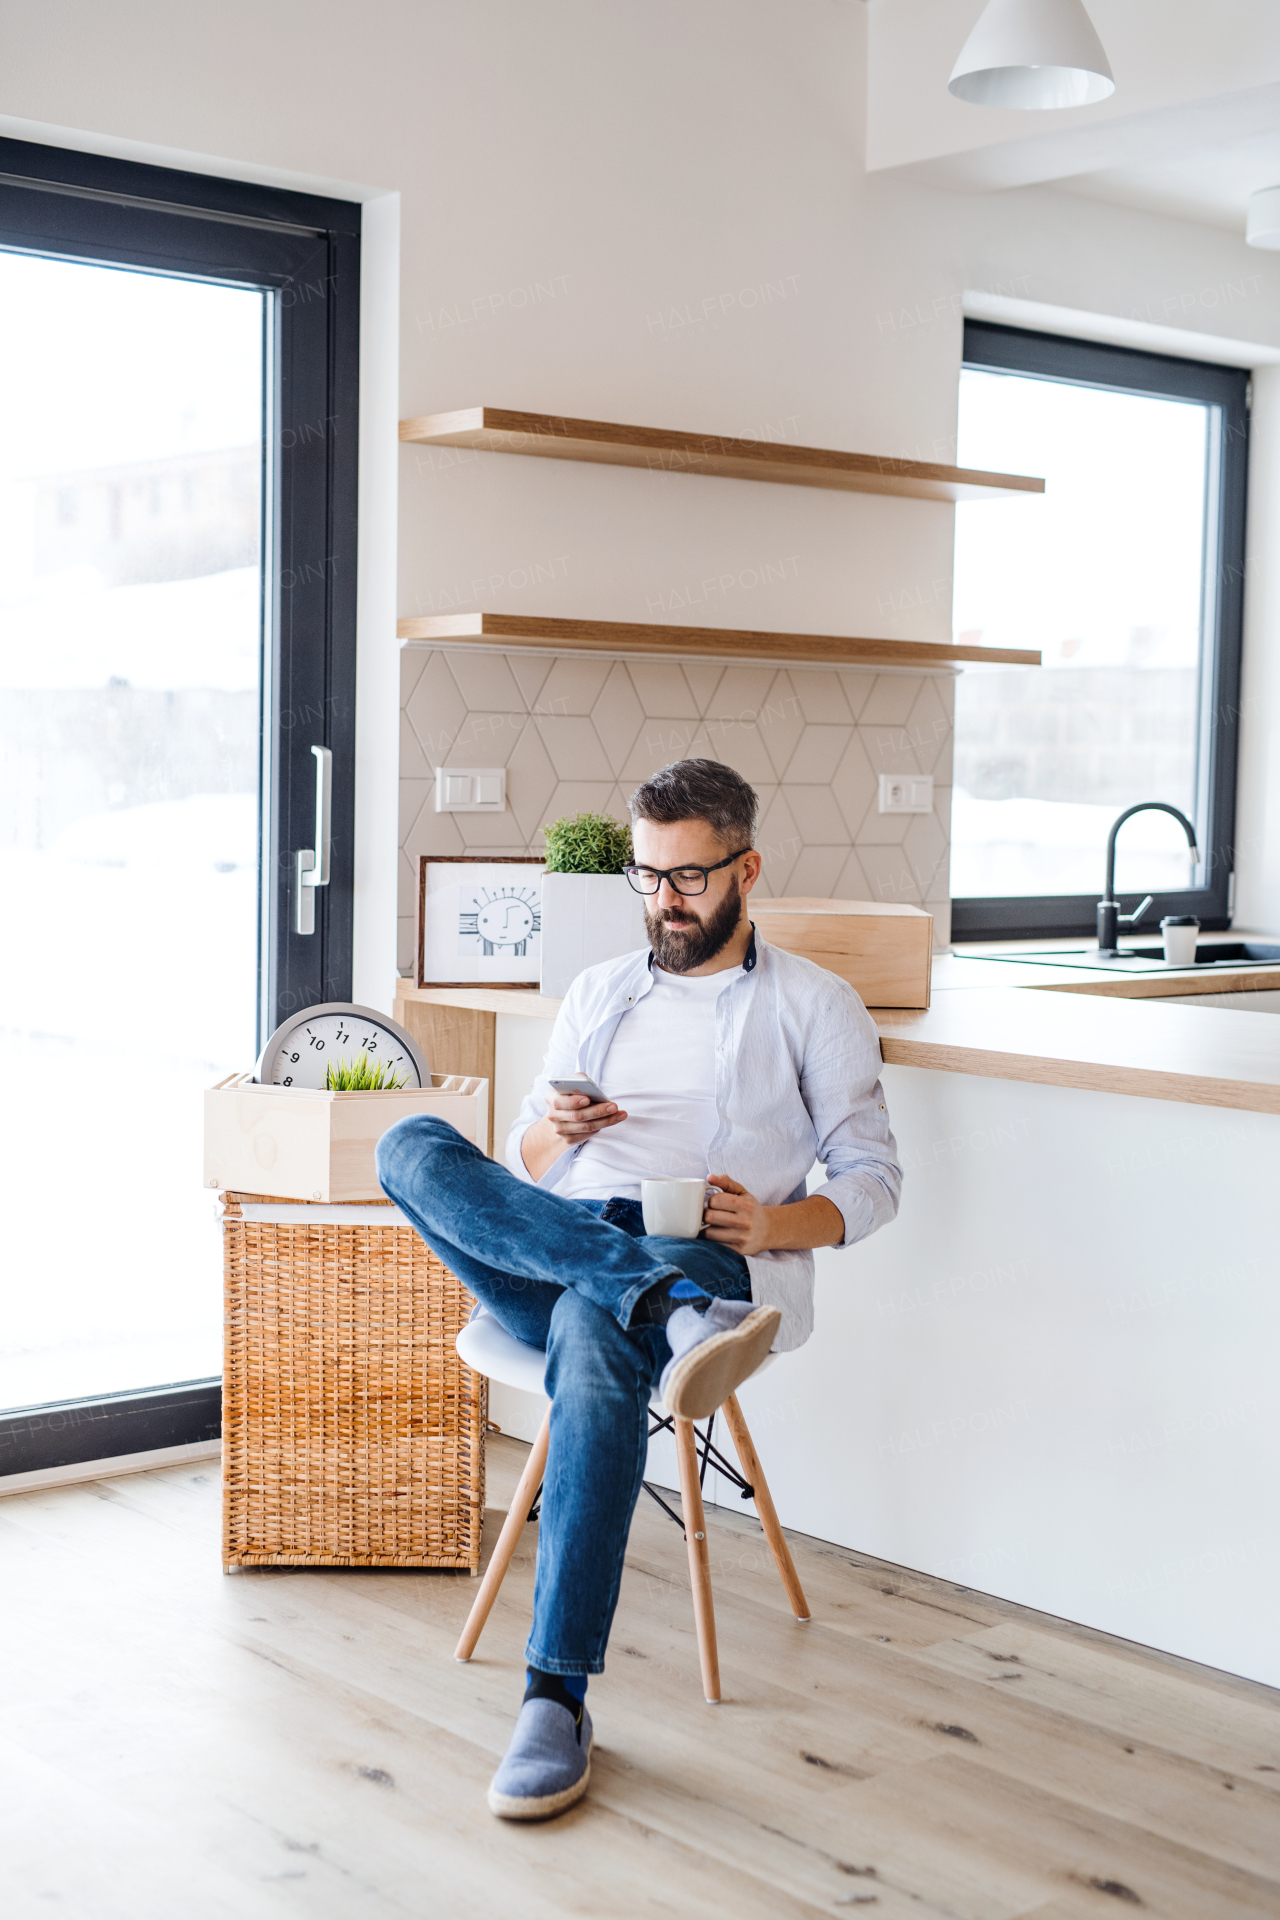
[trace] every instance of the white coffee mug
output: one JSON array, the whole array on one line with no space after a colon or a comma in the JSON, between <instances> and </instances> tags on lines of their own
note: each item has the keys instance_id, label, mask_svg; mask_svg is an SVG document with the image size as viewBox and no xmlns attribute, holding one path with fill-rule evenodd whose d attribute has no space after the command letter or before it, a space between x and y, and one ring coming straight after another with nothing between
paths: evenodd
<instances>
[{"instance_id":1,"label":"white coffee mug","mask_svg":"<svg viewBox=\"0 0 1280 1920\"><path fill-rule=\"evenodd\" d=\"M705 1203L706 1183L703 1178L655 1178L642 1181L642 1208L645 1230L648 1235L689 1238L697 1237L702 1228Z\"/></svg>"}]
</instances>

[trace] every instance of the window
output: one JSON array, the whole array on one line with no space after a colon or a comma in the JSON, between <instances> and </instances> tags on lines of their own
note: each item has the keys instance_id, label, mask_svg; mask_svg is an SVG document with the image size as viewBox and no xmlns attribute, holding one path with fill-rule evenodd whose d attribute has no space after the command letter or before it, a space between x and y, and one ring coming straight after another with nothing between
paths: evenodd
<instances>
[{"instance_id":1,"label":"window","mask_svg":"<svg viewBox=\"0 0 1280 1920\"><path fill-rule=\"evenodd\" d=\"M221 1251L199 1169L203 1088L246 1066L285 1011L351 994L358 206L0 139L0 859L10 923L0 953L5 1058L22 1093L0 1119L11 1186L19 1193L0 1290L0 1475L180 1444L218 1431ZM314 743L333 750L332 874L310 937L297 935L289 908L294 849L315 844ZM299 422L325 423L300 452Z\"/></svg>"},{"instance_id":2,"label":"window","mask_svg":"<svg viewBox=\"0 0 1280 1920\"><path fill-rule=\"evenodd\" d=\"M1169 815L1151 812L1128 822L1117 840L1117 891L1127 912L1150 892L1149 927L1165 913L1195 913L1206 927L1229 925L1242 601L1248 375L1238 370L971 322L966 324L958 457L964 466L1044 475L1045 496L957 506L954 607L957 638L966 643L1040 648L1041 668L966 667L957 686L951 881L954 937L963 940L1092 934L1103 885L1106 836L1118 813L1141 800L1170 801L1194 822L1203 863L1192 869L1183 831Z\"/></svg>"}]
</instances>

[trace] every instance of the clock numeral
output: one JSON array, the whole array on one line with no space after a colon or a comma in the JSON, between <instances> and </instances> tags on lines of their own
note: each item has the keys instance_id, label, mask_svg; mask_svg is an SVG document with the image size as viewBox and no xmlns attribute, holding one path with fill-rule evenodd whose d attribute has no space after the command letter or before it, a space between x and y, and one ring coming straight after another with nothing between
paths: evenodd
<instances>
[{"instance_id":1,"label":"clock numeral","mask_svg":"<svg viewBox=\"0 0 1280 1920\"><path fill-rule=\"evenodd\" d=\"M284 1079L282 1084L287 1087L292 1085L292 1076L286 1076Z\"/></svg>"},{"instance_id":2,"label":"clock numeral","mask_svg":"<svg viewBox=\"0 0 1280 1920\"><path fill-rule=\"evenodd\" d=\"M326 1042L312 1035L310 1042L311 1046L319 1050L324 1050Z\"/></svg>"},{"instance_id":3,"label":"clock numeral","mask_svg":"<svg viewBox=\"0 0 1280 1920\"><path fill-rule=\"evenodd\" d=\"M295 1064L299 1061L300 1055L296 1052L289 1055L290 1062Z\"/></svg>"}]
</instances>

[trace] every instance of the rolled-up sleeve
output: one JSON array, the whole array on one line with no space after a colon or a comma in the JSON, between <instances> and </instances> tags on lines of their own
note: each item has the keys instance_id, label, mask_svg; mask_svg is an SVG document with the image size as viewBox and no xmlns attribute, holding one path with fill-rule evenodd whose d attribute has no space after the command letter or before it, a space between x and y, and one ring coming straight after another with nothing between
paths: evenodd
<instances>
[{"instance_id":1,"label":"rolled-up sleeve","mask_svg":"<svg viewBox=\"0 0 1280 1920\"><path fill-rule=\"evenodd\" d=\"M842 1246L856 1244L896 1217L903 1178L880 1079L881 1055L878 1031L860 1000L845 983L833 981L833 991L821 997L808 1038L801 1073L801 1091L817 1135L816 1158L827 1174L826 1182L813 1190L837 1206L846 1225Z\"/></svg>"}]
</instances>

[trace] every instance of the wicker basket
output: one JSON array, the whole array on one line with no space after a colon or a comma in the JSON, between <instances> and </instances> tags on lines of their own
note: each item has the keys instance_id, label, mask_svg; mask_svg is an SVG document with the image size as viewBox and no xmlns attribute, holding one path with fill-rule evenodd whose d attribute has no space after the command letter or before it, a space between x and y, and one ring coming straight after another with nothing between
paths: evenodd
<instances>
[{"instance_id":1,"label":"wicker basket","mask_svg":"<svg viewBox=\"0 0 1280 1920\"><path fill-rule=\"evenodd\" d=\"M324 1224L325 1207L308 1208L305 1224L244 1218L242 1203L273 1204L271 1196L227 1193L224 1223L226 1318L223 1404L224 1564L479 1568L484 1502L484 1443L488 1384L459 1361L453 1342L473 1301L461 1283L408 1225Z\"/></svg>"}]
</instances>

